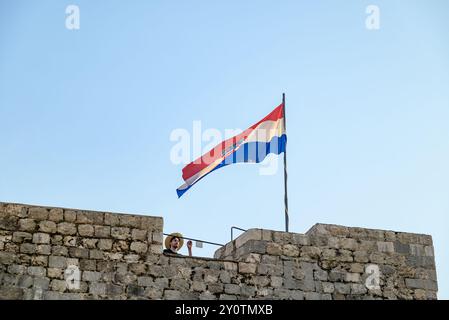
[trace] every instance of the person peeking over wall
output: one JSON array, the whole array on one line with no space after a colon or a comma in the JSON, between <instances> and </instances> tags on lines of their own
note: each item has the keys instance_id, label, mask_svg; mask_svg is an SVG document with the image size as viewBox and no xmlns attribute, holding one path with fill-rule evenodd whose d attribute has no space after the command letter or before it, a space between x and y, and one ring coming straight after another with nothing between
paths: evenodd
<instances>
[{"instance_id":1,"label":"person peeking over wall","mask_svg":"<svg viewBox=\"0 0 449 320\"><path fill-rule=\"evenodd\" d=\"M166 237L165 242L165 249L163 251L164 254L179 254L178 252L184 244L184 240L182 234L178 233L171 233L170 235ZM187 243L188 253L189 251L189 256L192 256L192 242L190 239Z\"/></svg>"}]
</instances>

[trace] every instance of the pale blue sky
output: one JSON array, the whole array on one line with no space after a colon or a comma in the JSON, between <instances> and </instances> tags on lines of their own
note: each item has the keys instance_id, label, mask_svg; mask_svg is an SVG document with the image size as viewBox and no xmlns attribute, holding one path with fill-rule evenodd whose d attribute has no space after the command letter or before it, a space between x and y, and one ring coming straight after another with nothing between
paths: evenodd
<instances>
[{"instance_id":1,"label":"pale blue sky","mask_svg":"<svg viewBox=\"0 0 449 320\"><path fill-rule=\"evenodd\" d=\"M282 91L287 95L287 116L290 231L303 233L317 222L431 234L435 245L440 298L449 298L449 237L449 41L449 2L445 0L331 1L132 1L0 1L0 201L155 215L164 217L165 232L179 231L190 237L226 244L230 239L230 226L284 230L282 169L275 176L260 176L258 165L245 164L229 166L206 177L178 200L175 189L182 184L181 166L170 163L170 133L177 128L192 130L193 120L201 120L204 129L246 128L267 114L280 103ZM81 11L80 30L72 31L65 28L65 7L76 3ZM371 32L365 28L366 7L371 4L378 5L381 13L380 30ZM206 246L193 252L198 255L211 256L216 247Z\"/></svg>"}]
</instances>

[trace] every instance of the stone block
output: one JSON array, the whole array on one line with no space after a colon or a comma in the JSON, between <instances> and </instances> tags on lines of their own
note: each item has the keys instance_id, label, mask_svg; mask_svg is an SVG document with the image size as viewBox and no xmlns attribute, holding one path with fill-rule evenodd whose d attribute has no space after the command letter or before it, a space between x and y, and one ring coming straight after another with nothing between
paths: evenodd
<instances>
[{"instance_id":1,"label":"stone block","mask_svg":"<svg viewBox=\"0 0 449 320\"><path fill-rule=\"evenodd\" d=\"M164 299L169 300L181 300L182 296L180 292L175 290L164 290Z\"/></svg>"},{"instance_id":2,"label":"stone block","mask_svg":"<svg viewBox=\"0 0 449 320\"><path fill-rule=\"evenodd\" d=\"M121 227L112 227L111 230L111 234L112 238L118 239L121 240L125 240L129 238L130 236L130 230L129 228Z\"/></svg>"},{"instance_id":3,"label":"stone block","mask_svg":"<svg viewBox=\"0 0 449 320\"><path fill-rule=\"evenodd\" d=\"M33 243L40 244L49 244L50 242L50 235L46 233L37 233L33 234Z\"/></svg>"},{"instance_id":4,"label":"stone block","mask_svg":"<svg viewBox=\"0 0 449 320\"><path fill-rule=\"evenodd\" d=\"M40 232L47 233L56 233L57 229L56 223L54 221L50 221L46 220L48 221L43 221L39 222L38 229Z\"/></svg>"},{"instance_id":5,"label":"stone block","mask_svg":"<svg viewBox=\"0 0 449 320\"><path fill-rule=\"evenodd\" d=\"M64 222L62 222L57 225L57 229L58 233L65 235L75 235L77 231L76 225L72 223Z\"/></svg>"},{"instance_id":6,"label":"stone block","mask_svg":"<svg viewBox=\"0 0 449 320\"><path fill-rule=\"evenodd\" d=\"M139 286L152 286L153 284L154 283L152 278L147 276L142 276L137 278L137 282Z\"/></svg>"},{"instance_id":7,"label":"stone block","mask_svg":"<svg viewBox=\"0 0 449 320\"><path fill-rule=\"evenodd\" d=\"M94 227L95 231L95 237L102 238L109 238L111 234L111 228L108 226L96 226Z\"/></svg>"},{"instance_id":8,"label":"stone block","mask_svg":"<svg viewBox=\"0 0 449 320\"><path fill-rule=\"evenodd\" d=\"M101 272L89 271L83 271L82 274L82 280L88 282L97 282L101 279L102 275L102 273Z\"/></svg>"},{"instance_id":9,"label":"stone block","mask_svg":"<svg viewBox=\"0 0 449 320\"><path fill-rule=\"evenodd\" d=\"M41 277L45 277L46 275L46 270L44 267L36 266L29 266L27 272L30 276Z\"/></svg>"},{"instance_id":10,"label":"stone block","mask_svg":"<svg viewBox=\"0 0 449 320\"><path fill-rule=\"evenodd\" d=\"M90 237L94 236L94 228L92 225L84 224L80 224L82 225L78 225L78 232L80 236L86 237Z\"/></svg>"},{"instance_id":11,"label":"stone block","mask_svg":"<svg viewBox=\"0 0 449 320\"><path fill-rule=\"evenodd\" d=\"M355 284L351 284L351 294L356 295L362 295L367 293L367 289L365 285L363 284L359 284L353 283Z\"/></svg>"},{"instance_id":12,"label":"stone block","mask_svg":"<svg viewBox=\"0 0 449 320\"><path fill-rule=\"evenodd\" d=\"M19 229L23 231L34 232L36 228L36 223L34 219L20 219L19 222Z\"/></svg>"},{"instance_id":13,"label":"stone block","mask_svg":"<svg viewBox=\"0 0 449 320\"><path fill-rule=\"evenodd\" d=\"M48 257L46 256L32 256L31 259L31 265L35 266L39 266L46 267L48 264Z\"/></svg>"},{"instance_id":14,"label":"stone block","mask_svg":"<svg viewBox=\"0 0 449 320\"><path fill-rule=\"evenodd\" d=\"M272 255L279 256L283 254L282 247L282 246L278 244L273 242L269 242L268 244L267 242L266 250L267 254Z\"/></svg>"},{"instance_id":15,"label":"stone block","mask_svg":"<svg viewBox=\"0 0 449 320\"><path fill-rule=\"evenodd\" d=\"M72 257L77 258L81 258L85 259L89 258L89 250L84 248L72 247L70 247L69 250L69 256Z\"/></svg>"},{"instance_id":16,"label":"stone block","mask_svg":"<svg viewBox=\"0 0 449 320\"><path fill-rule=\"evenodd\" d=\"M415 289L420 289L436 291L438 290L437 282L432 280L414 279L405 279L405 283L408 288Z\"/></svg>"},{"instance_id":17,"label":"stone block","mask_svg":"<svg viewBox=\"0 0 449 320\"><path fill-rule=\"evenodd\" d=\"M89 258L92 259L102 260L104 259L104 255L103 251L99 250L89 250Z\"/></svg>"},{"instance_id":18,"label":"stone block","mask_svg":"<svg viewBox=\"0 0 449 320\"><path fill-rule=\"evenodd\" d=\"M247 263L241 262L238 264L239 272L239 273L248 274L254 274L256 273L256 269L257 265L253 263Z\"/></svg>"},{"instance_id":19,"label":"stone block","mask_svg":"<svg viewBox=\"0 0 449 320\"><path fill-rule=\"evenodd\" d=\"M105 213L104 216L104 223L105 225L114 226L119 226L120 220L119 222L119 217L117 214L109 213Z\"/></svg>"},{"instance_id":20,"label":"stone block","mask_svg":"<svg viewBox=\"0 0 449 320\"><path fill-rule=\"evenodd\" d=\"M20 243L28 241L32 239L32 234L27 232L22 232L18 231L13 233L12 240L13 242Z\"/></svg>"},{"instance_id":21,"label":"stone block","mask_svg":"<svg viewBox=\"0 0 449 320\"><path fill-rule=\"evenodd\" d=\"M347 282L355 282L355 283L360 281L360 274L358 273L348 273L350 272L346 273L345 280Z\"/></svg>"},{"instance_id":22,"label":"stone block","mask_svg":"<svg viewBox=\"0 0 449 320\"><path fill-rule=\"evenodd\" d=\"M389 253L393 253L394 251L394 246L393 242L389 242L379 241L377 243L377 248L379 252Z\"/></svg>"},{"instance_id":23,"label":"stone block","mask_svg":"<svg viewBox=\"0 0 449 320\"><path fill-rule=\"evenodd\" d=\"M260 229L249 229L238 237L235 241L235 245L237 249L238 248L242 246L245 243L250 240L262 240L262 233Z\"/></svg>"},{"instance_id":24,"label":"stone block","mask_svg":"<svg viewBox=\"0 0 449 320\"><path fill-rule=\"evenodd\" d=\"M30 219L41 220L47 220L48 218L49 212L46 208L40 207L30 207L28 210L28 216Z\"/></svg>"},{"instance_id":25,"label":"stone block","mask_svg":"<svg viewBox=\"0 0 449 320\"><path fill-rule=\"evenodd\" d=\"M34 254L36 250L36 246L35 244L27 243L22 243L20 247L20 252L26 254Z\"/></svg>"},{"instance_id":26,"label":"stone block","mask_svg":"<svg viewBox=\"0 0 449 320\"><path fill-rule=\"evenodd\" d=\"M202 292L206 291L206 284L204 282L200 281L193 281L191 286L192 290L198 292Z\"/></svg>"},{"instance_id":27,"label":"stone block","mask_svg":"<svg viewBox=\"0 0 449 320\"><path fill-rule=\"evenodd\" d=\"M282 246L282 254L286 256L293 257L298 257L300 252L298 246L290 244L286 244ZM305 248L307 247L302 247Z\"/></svg>"},{"instance_id":28,"label":"stone block","mask_svg":"<svg viewBox=\"0 0 449 320\"><path fill-rule=\"evenodd\" d=\"M100 250L111 250L113 242L111 239L99 239L98 243L97 245Z\"/></svg>"},{"instance_id":29,"label":"stone block","mask_svg":"<svg viewBox=\"0 0 449 320\"><path fill-rule=\"evenodd\" d=\"M147 231L145 230L137 229L133 229L131 233L131 237L133 240L142 241L146 241L147 239ZM153 239L149 240L152 241L152 240Z\"/></svg>"},{"instance_id":30,"label":"stone block","mask_svg":"<svg viewBox=\"0 0 449 320\"><path fill-rule=\"evenodd\" d=\"M334 283L335 291L336 293L343 294L350 294L351 290L351 286L350 284L340 283Z\"/></svg>"},{"instance_id":31,"label":"stone block","mask_svg":"<svg viewBox=\"0 0 449 320\"><path fill-rule=\"evenodd\" d=\"M321 281L327 281L328 279L328 275L327 271L323 270L315 270L314 273L314 279Z\"/></svg>"},{"instance_id":32,"label":"stone block","mask_svg":"<svg viewBox=\"0 0 449 320\"><path fill-rule=\"evenodd\" d=\"M95 295L105 295L106 293L106 284L104 283L91 282L89 286L89 293Z\"/></svg>"},{"instance_id":33,"label":"stone block","mask_svg":"<svg viewBox=\"0 0 449 320\"><path fill-rule=\"evenodd\" d=\"M23 289L15 287L0 287L0 300L19 300L23 298L24 291L23 290Z\"/></svg>"},{"instance_id":34,"label":"stone block","mask_svg":"<svg viewBox=\"0 0 449 320\"><path fill-rule=\"evenodd\" d=\"M146 253L148 249L148 245L146 243L142 242L141 242L136 241L131 243L130 249L135 252L141 254Z\"/></svg>"},{"instance_id":35,"label":"stone block","mask_svg":"<svg viewBox=\"0 0 449 320\"><path fill-rule=\"evenodd\" d=\"M50 268L54 268L65 269L67 266L67 258L58 256L50 256L49 259L49 266Z\"/></svg>"},{"instance_id":36,"label":"stone block","mask_svg":"<svg viewBox=\"0 0 449 320\"><path fill-rule=\"evenodd\" d=\"M77 215L76 219L77 223L84 224L99 225L103 225L103 215L105 215L101 212L87 211L77 211Z\"/></svg>"},{"instance_id":37,"label":"stone block","mask_svg":"<svg viewBox=\"0 0 449 320\"><path fill-rule=\"evenodd\" d=\"M63 216L63 209L57 208L53 208L49 210L49 214L48 218L50 221L59 222L63 221L64 217Z\"/></svg>"}]
</instances>

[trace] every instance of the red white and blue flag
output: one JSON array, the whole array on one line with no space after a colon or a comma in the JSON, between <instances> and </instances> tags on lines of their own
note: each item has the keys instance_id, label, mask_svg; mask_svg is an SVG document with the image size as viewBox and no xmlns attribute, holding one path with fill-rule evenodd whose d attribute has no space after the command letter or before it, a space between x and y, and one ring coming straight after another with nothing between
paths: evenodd
<instances>
[{"instance_id":1,"label":"red white and blue flag","mask_svg":"<svg viewBox=\"0 0 449 320\"><path fill-rule=\"evenodd\" d=\"M184 167L182 171L182 176L185 183L176 190L179 198L196 183L210 173L218 169L233 163L258 163L263 161L269 153L278 154L285 152L287 139L285 130L284 111L284 105L282 103L269 114L261 120L241 133L220 143L208 152Z\"/></svg>"}]
</instances>

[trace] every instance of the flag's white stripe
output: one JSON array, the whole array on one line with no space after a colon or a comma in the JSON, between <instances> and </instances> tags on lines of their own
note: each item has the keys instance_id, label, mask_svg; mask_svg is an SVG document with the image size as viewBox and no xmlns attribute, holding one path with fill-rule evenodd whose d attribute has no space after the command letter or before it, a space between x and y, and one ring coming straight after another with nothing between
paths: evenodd
<instances>
[{"instance_id":1,"label":"flag's white stripe","mask_svg":"<svg viewBox=\"0 0 449 320\"><path fill-rule=\"evenodd\" d=\"M270 142L274 136L281 137L285 132L283 118L276 121L265 121L260 124L252 131L244 142L244 143L251 142Z\"/></svg>"}]
</instances>

